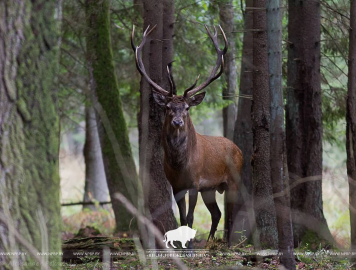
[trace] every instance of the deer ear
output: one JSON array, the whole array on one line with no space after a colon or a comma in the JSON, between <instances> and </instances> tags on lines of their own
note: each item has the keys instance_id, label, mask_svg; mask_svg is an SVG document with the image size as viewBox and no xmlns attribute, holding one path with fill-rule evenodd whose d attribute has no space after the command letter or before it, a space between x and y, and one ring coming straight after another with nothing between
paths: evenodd
<instances>
[{"instance_id":1,"label":"deer ear","mask_svg":"<svg viewBox=\"0 0 356 270\"><path fill-rule=\"evenodd\" d=\"M189 98L189 106L196 106L200 104L203 100L205 96L206 92L203 92L198 94L193 96L194 97Z\"/></svg>"},{"instance_id":2,"label":"deer ear","mask_svg":"<svg viewBox=\"0 0 356 270\"><path fill-rule=\"evenodd\" d=\"M154 92L153 91L153 96L157 104L159 104L161 106L165 106L166 104L166 97L158 93Z\"/></svg>"}]
</instances>

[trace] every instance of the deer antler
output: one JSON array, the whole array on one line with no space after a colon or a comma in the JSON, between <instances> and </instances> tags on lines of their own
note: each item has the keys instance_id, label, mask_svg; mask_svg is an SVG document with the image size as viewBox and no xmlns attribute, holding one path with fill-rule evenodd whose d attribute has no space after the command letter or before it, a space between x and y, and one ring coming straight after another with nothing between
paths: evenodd
<instances>
[{"instance_id":1,"label":"deer antler","mask_svg":"<svg viewBox=\"0 0 356 270\"><path fill-rule=\"evenodd\" d=\"M197 87L193 89L192 88L196 85L198 78L199 80L199 75L195 82L192 86L185 90L184 95L184 97L190 97L202 90L215 80L220 77L223 71L224 65L224 61L223 57L226 53L228 48L228 42L225 34L223 30L219 24L219 27L224 39L225 45L224 49L222 50L219 49L218 41L217 36L217 31L214 25L214 35L211 34L207 26L205 24L205 27L209 36L213 43L217 53L217 60L215 65L208 79L203 83ZM220 71L216 74L217 71L220 66Z\"/></svg>"},{"instance_id":2,"label":"deer antler","mask_svg":"<svg viewBox=\"0 0 356 270\"><path fill-rule=\"evenodd\" d=\"M168 79L169 77L170 87L170 94L172 97L175 92L176 94L176 86L173 78L172 71L172 65L173 61L171 62L167 65Z\"/></svg>"},{"instance_id":3,"label":"deer antler","mask_svg":"<svg viewBox=\"0 0 356 270\"><path fill-rule=\"evenodd\" d=\"M135 52L136 64L137 68L141 75L145 77L145 78L154 89L157 92L165 96L172 95L174 83L171 83L172 87L171 92L169 92L164 89L154 82L147 74L141 58L142 47L143 47L146 41L147 36L155 29L156 25L150 30L149 31L150 26L151 25L149 25L143 34L143 38L140 45L137 48L134 44L134 36L135 26L133 26L132 34L131 39L131 45L133 49ZM170 75L169 73L170 78L170 82L172 80ZM167 66L168 70L169 72L169 66L168 68Z\"/></svg>"}]
</instances>

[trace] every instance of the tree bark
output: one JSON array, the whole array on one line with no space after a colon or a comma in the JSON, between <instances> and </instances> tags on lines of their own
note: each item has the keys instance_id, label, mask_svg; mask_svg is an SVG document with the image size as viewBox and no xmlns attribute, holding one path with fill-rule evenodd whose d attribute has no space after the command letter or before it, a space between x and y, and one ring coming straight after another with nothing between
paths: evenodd
<instances>
[{"instance_id":1,"label":"tree bark","mask_svg":"<svg viewBox=\"0 0 356 270\"><path fill-rule=\"evenodd\" d=\"M246 237L250 237L252 233L252 227L254 223L254 216L252 194L252 171L251 160L253 148L253 139L252 126L251 109L252 103L250 99L242 97L239 97L238 104L238 109L234 132L234 142L242 151L244 158L244 163L242 168L241 177L244 186L240 188L235 208L237 212L234 231L245 231L244 233ZM244 30L241 67L240 80L240 86L239 95L245 96L247 95L252 96L253 92L253 34L251 30L253 27L253 13L251 9L247 9L253 7L253 0L246 0L246 9L244 17Z\"/></svg>"},{"instance_id":2,"label":"tree bark","mask_svg":"<svg viewBox=\"0 0 356 270\"><path fill-rule=\"evenodd\" d=\"M95 110L90 104L86 104L86 140L84 146L85 174L84 202L93 201L103 202L108 200L109 193L106 179L100 144L99 136L97 126ZM93 210L97 210L96 205L85 205L82 207Z\"/></svg>"},{"instance_id":3,"label":"tree bark","mask_svg":"<svg viewBox=\"0 0 356 270\"><path fill-rule=\"evenodd\" d=\"M332 237L323 213L322 194L322 120L320 74L320 5L320 1L304 2L289 0L288 49L287 103L286 110L286 137L288 166L291 185L301 178L309 177L318 178L298 185L291 190L291 201L294 241L295 247L303 240L303 236L309 231L313 231L323 238L332 241ZM318 223L317 231L305 225L305 221L312 218L315 220L314 224ZM307 219L301 217L307 215Z\"/></svg>"},{"instance_id":4,"label":"tree bark","mask_svg":"<svg viewBox=\"0 0 356 270\"><path fill-rule=\"evenodd\" d=\"M265 8L266 8L266 0L254 0L253 24L254 28L253 39L253 64L254 68L253 77L253 108L252 112L253 134L253 184L254 206L256 218L256 225L262 247L276 248L278 245L278 238L276 222L276 214L273 199L271 178L270 157L270 100L268 64L267 37L267 24Z\"/></svg>"},{"instance_id":5,"label":"tree bark","mask_svg":"<svg viewBox=\"0 0 356 270\"><path fill-rule=\"evenodd\" d=\"M171 187L165 176L163 165L163 150L161 144L161 136L163 121L163 109L154 101L151 87L143 77L141 80L139 122L140 176L143 187L145 204L149 211L153 222L163 234L167 231L176 228L177 224L171 207L172 203ZM154 31L150 34L143 50L143 62L147 72L152 80L169 90L169 86L168 76L166 68L168 63L172 61L173 55L173 45L172 40L173 36L174 16L174 2L171 0L162 0L158 1L148 0L144 0L144 30L149 25L153 26L157 25Z\"/></svg>"},{"instance_id":6,"label":"tree bark","mask_svg":"<svg viewBox=\"0 0 356 270\"><path fill-rule=\"evenodd\" d=\"M235 38L233 34L234 24L234 15L233 4L232 0L218 1L220 24L225 33L229 43L229 49L224 58L224 77L226 81L226 87L223 88L222 95L224 100L229 100L234 101L237 81L237 70L235 60ZM233 140L233 136L235 119L236 113L235 105L236 104L232 103L222 109L223 117L223 127L224 137ZM227 236L228 229L228 215L226 209L224 218L225 220L224 226L225 228L225 236ZM231 236L231 242L238 242L241 235L233 233ZM225 191L224 198L224 206L227 210L226 199L227 193ZM235 217L236 215L236 211L233 215Z\"/></svg>"},{"instance_id":7,"label":"tree bark","mask_svg":"<svg viewBox=\"0 0 356 270\"><path fill-rule=\"evenodd\" d=\"M233 35L234 25L234 13L233 4L232 0L224 0L218 2L220 23L226 35L229 42L229 49L224 58L224 77L226 81L226 85L223 89L222 95L224 100L229 100L234 101L235 99L237 80L237 70L235 60L235 36ZM224 136L229 139L233 140L234 127L236 112L235 104L231 102L231 104L223 108L223 124Z\"/></svg>"},{"instance_id":8,"label":"tree bark","mask_svg":"<svg viewBox=\"0 0 356 270\"><path fill-rule=\"evenodd\" d=\"M86 0L87 31L86 35L87 57L90 79L90 85L93 96L93 105L97 113L97 120L101 147L105 171L116 222L116 231L129 231L132 216L115 198L115 193L119 191L135 205L137 205L138 196L139 191L135 166L131 150L125 119L123 113L117 80L114 68L110 32L110 16L109 12L110 0L104 0L98 1L94 0Z\"/></svg>"},{"instance_id":9,"label":"tree bark","mask_svg":"<svg viewBox=\"0 0 356 270\"><path fill-rule=\"evenodd\" d=\"M1 1L0 6L0 30L1 34L0 53L0 252L26 252L28 255L10 256L0 256L1 269L23 269L24 264L26 269L39 269L39 265L30 254L35 254L39 252L54 252L52 256L41 256L41 260L51 264L52 269L60 269L61 255L61 242L60 238L61 228L61 221L59 195L60 183L58 166L59 136L59 125L57 95L57 81L60 39L61 1L47 1L43 0L21 1Z\"/></svg>"},{"instance_id":10,"label":"tree bark","mask_svg":"<svg viewBox=\"0 0 356 270\"><path fill-rule=\"evenodd\" d=\"M349 60L348 65L349 69L348 74L348 86L347 105L346 120L347 124L346 131L347 166L347 170L349 185L349 205L351 228L351 251L356 252L356 106L355 102L356 90L356 19L356 1L352 0L350 6L349 52ZM353 256L352 262L356 262L356 260Z\"/></svg>"},{"instance_id":11,"label":"tree bark","mask_svg":"<svg viewBox=\"0 0 356 270\"><path fill-rule=\"evenodd\" d=\"M270 154L271 176L273 191L274 195L280 194L280 196L273 197L277 216L278 244L278 248L282 255L280 261L288 270L296 269L295 258L294 259L293 237L291 217L289 197L289 191L285 185L285 179L288 179L288 171L286 171L285 163L286 159L285 146L284 121L283 95L282 80L282 23L281 0L267 0L268 45L269 84L271 105L270 108L271 115L270 132Z\"/></svg>"},{"instance_id":12,"label":"tree bark","mask_svg":"<svg viewBox=\"0 0 356 270\"><path fill-rule=\"evenodd\" d=\"M163 39L162 48L162 85L164 89L170 89L170 85L169 83L167 69L167 65L173 61L174 49L173 45L174 29L175 18L174 13L175 12L174 7L174 0L162 0L163 10L162 18L163 28L163 32L162 41ZM178 94L175 91L174 94Z\"/></svg>"}]
</instances>

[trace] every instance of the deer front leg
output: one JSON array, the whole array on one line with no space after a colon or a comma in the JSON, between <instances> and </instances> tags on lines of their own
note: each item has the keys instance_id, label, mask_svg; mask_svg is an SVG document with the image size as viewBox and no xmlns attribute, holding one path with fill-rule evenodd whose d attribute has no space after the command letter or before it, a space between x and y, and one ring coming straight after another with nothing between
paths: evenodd
<instances>
[{"instance_id":1,"label":"deer front leg","mask_svg":"<svg viewBox=\"0 0 356 270\"><path fill-rule=\"evenodd\" d=\"M207 242L211 238L213 239L215 235L216 230L221 217L221 213L217 204L215 196L215 190L211 190L207 191L201 192L202 198L210 213L211 213L212 223L212 224L208 239Z\"/></svg>"},{"instance_id":2,"label":"deer front leg","mask_svg":"<svg viewBox=\"0 0 356 270\"><path fill-rule=\"evenodd\" d=\"M197 201L198 193L197 189L190 189L189 192L189 208L187 218L187 222L189 227L192 228L194 219L194 211ZM193 240L190 240L188 244L188 248L191 249L193 248Z\"/></svg>"},{"instance_id":3,"label":"deer front leg","mask_svg":"<svg viewBox=\"0 0 356 270\"><path fill-rule=\"evenodd\" d=\"M195 189L190 189L189 192L189 208L187 216L188 227L189 226L191 229L193 224L194 218L194 212L197 201L198 193L199 192Z\"/></svg>"},{"instance_id":4,"label":"deer front leg","mask_svg":"<svg viewBox=\"0 0 356 270\"><path fill-rule=\"evenodd\" d=\"M184 191L175 192L174 190L174 196L177 203L179 209L180 219L181 226L186 226L187 224L186 208L185 195L187 191L188 190L182 190Z\"/></svg>"}]
</instances>

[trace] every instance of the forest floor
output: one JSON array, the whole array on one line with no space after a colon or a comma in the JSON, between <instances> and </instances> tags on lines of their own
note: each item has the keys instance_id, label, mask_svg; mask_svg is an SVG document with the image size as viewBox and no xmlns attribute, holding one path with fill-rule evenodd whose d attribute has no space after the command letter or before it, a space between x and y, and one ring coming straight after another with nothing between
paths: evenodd
<instances>
[{"instance_id":1,"label":"forest floor","mask_svg":"<svg viewBox=\"0 0 356 270\"><path fill-rule=\"evenodd\" d=\"M140 240L129 237L128 232L119 233L114 236L103 236L97 229L90 227L86 227L78 232L78 234L73 237L63 241L63 265L62 269L90 270L101 269L125 269L129 270L134 269L140 270L147 269L179 269L173 259L167 257L174 255L176 257L190 269L284 269L279 263L277 251L273 250L266 250L255 252L253 246L249 245L244 245L245 241L228 249L226 242L220 239L208 242L202 239L198 239L194 240L194 251L178 249L143 250L140 244ZM304 269L329 269L342 270L351 269L348 257L348 252L339 250L332 250L322 247L322 245L316 246L307 245L302 248L295 250L297 266L297 270ZM174 243L179 246L179 241Z\"/></svg>"},{"instance_id":2,"label":"forest floor","mask_svg":"<svg viewBox=\"0 0 356 270\"><path fill-rule=\"evenodd\" d=\"M109 268L100 255L91 254L92 249L85 248L80 250L88 253L80 256L75 260L64 261L62 269L76 269L80 270L99 269L177 269L176 264L170 259L158 259L154 260L146 254L140 257L134 245L129 233L113 234L115 223L113 212L110 205L106 208L101 208L97 211L83 210L81 206L62 207L64 230L62 236L64 243L75 236L80 229L90 225L98 229L102 232L96 236L124 241L125 245L115 244L122 249L120 255L112 257ZM253 246L237 246L228 249L225 243L218 240L207 244L205 240L210 229L211 221L209 213L199 196L198 202L195 212L194 227L198 231L194 248L207 251L205 257L196 258L180 257L189 269L281 269L277 258L272 256L256 256L253 252ZM323 177L323 188L324 212L330 228L336 241L346 249L349 245L349 217L347 204L343 198L348 198L348 185L345 170L341 163L345 162L344 157L334 153L324 156L324 161L328 164L334 164L334 167L324 168ZM72 202L81 201L83 197L84 177L84 164L81 157L70 155L62 155L61 164L61 196L62 202ZM300 253L296 256L297 264L297 269L350 269L350 264L346 255L339 251L335 251L336 255L330 255L331 251L319 246L315 247L307 246L295 251ZM220 240L223 236L223 220L220 221L216 237ZM218 204L223 206L223 196L217 195ZM335 149L327 146L323 149L327 152Z\"/></svg>"},{"instance_id":3,"label":"forest floor","mask_svg":"<svg viewBox=\"0 0 356 270\"><path fill-rule=\"evenodd\" d=\"M192 253L196 255L203 254L205 256L192 258L189 257L190 252L180 253L175 250L176 254L180 254L180 260L185 264L188 269L286 269L279 265L278 257L274 256L275 251L266 251L255 254L251 246L242 248L227 248L226 243L222 243L220 239L216 241L210 242L207 249L202 251L198 249ZM153 258L149 256L149 252L140 257L134 248L134 243L132 239L124 239L126 248L128 242L132 242L132 249L121 249L120 252L114 252L109 255L116 254L116 256L111 256L109 260L105 260L105 256L97 255L88 255L79 257L71 261L67 261L63 263L63 269L75 269L79 270L86 269L111 269L141 269L179 269L176 264L172 259L160 258ZM338 269L342 270L351 269L348 259L341 256L331 256L324 250L320 250L315 252L304 250L297 250L300 254L296 256L297 265L297 269Z\"/></svg>"}]
</instances>

